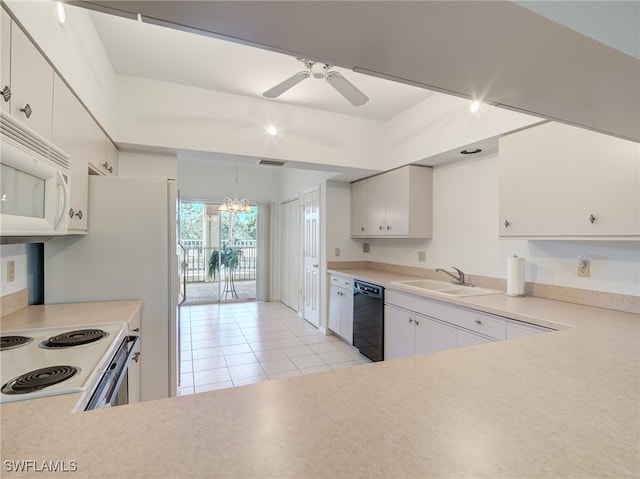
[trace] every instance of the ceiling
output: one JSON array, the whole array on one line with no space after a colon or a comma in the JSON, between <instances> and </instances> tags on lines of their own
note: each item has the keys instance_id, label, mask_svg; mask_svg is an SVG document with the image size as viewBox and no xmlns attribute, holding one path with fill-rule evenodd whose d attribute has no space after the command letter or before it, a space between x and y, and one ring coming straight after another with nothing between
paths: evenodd
<instances>
[{"instance_id":1,"label":"ceiling","mask_svg":"<svg viewBox=\"0 0 640 479\"><path fill-rule=\"evenodd\" d=\"M287 78L306 68L292 56L242 44L168 28L103 13L91 11L91 18L116 74L133 76L264 99L262 93ZM276 101L384 122L435 93L421 88L357 73L346 69L333 67L367 95L371 99L365 105L354 107L332 87L321 80L308 78L272 101Z\"/></svg>"},{"instance_id":2,"label":"ceiling","mask_svg":"<svg viewBox=\"0 0 640 479\"><path fill-rule=\"evenodd\" d=\"M363 73L466 98L480 97L487 103L640 142L640 65L637 48L640 25L638 2L600 1L547 1L543 2L473 1L186 1L89 0L71 2L173 28L260 47L266 51L252 53L272 57L263 64L241 60L212 64L212 58L195 48L179 56L172 46L162 43L164 50L151 49L146 57L133 41L119 40L113 29L98 27L118 73L150 75L148 63L156 64L158 74L184 82L213 82L233 69L240 73L226 85L210 86L255 96L301 69L294 59L273 52L324 60ZM307 80L276 101L288 101L333 111L384 120L411 105L411 95L425 92L406 88L385 107L373 104L392 97L388 89L399 85L367 84L367 80L348 70L348 78L372 98L371 104L355 109L329 87ZM195 70L180 67L172 72L165 56L179 60L195 59ZM126 30L132 24L122 24L122 38L134 34ZM185 37L184 42L205 40ZM142 62L147 73L137 71Z\"/></svg>"}]
</instances>

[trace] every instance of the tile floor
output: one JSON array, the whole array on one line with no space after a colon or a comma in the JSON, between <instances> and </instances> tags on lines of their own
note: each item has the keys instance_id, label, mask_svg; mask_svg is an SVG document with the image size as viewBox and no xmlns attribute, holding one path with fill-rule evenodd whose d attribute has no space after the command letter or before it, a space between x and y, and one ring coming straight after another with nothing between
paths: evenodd
<instances>
[{"instance_id":1,"label":"tile floor","mask_svg":"<svg viewBox=\"0 0 640 479\"><path fill-rule=\"evenodd\" d=\"M183 395L259 382L285 377L312 373L345 367L350 367L372 362L336 335L326 335L299 317L290 309L278 302L261 303L248 302L219 304L183 306L181 312L181 382L178 395Z\"/></svg>"}]
</instances>

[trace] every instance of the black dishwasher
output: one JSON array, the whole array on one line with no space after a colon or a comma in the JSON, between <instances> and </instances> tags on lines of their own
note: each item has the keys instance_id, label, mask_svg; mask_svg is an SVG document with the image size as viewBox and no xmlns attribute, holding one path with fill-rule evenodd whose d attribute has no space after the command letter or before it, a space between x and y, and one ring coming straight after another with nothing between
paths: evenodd
<instances>
[{"instance_id":1,"label":"black dishwasher","mask_svg":"<svg viewBox=\"0 0 640 479\"><path fill-rule=\"evenodd\" d=\"M364 355L373 361L382 361L384 358L384 288L377 285L355 280L354 285L353 338L353 345Z\"/></svg>"}]
</instances>

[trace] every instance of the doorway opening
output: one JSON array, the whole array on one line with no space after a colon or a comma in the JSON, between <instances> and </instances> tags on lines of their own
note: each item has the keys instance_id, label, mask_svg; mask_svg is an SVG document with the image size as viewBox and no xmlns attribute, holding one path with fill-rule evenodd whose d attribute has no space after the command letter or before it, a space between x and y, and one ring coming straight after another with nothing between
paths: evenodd
<instances>
[{"instance_id":1,"label":"doorway opening","mask_svg":"<svg viewBox=\"0 0 640 479\"><path fill-rule=\"evenodd\" d=\"M184 248L183 272L185 279L185 303L190 304L235 301L255 301L257 296L259 273L258 217L259 213L259 206L253 206L250 212L219 211L220 203L182 200L180 207L180 240Z\"/></svg>"}]
</instances>

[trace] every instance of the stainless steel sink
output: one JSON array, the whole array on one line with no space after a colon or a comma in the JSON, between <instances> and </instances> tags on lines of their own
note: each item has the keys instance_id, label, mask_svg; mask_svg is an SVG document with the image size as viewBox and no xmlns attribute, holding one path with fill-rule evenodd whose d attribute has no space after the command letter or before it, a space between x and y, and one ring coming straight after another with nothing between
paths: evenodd
<instances>
[{"instance_id":1,"label":"stainless steel sink","mask_svg":"<svg viewBox=\"0 0 640 479\"><path fill-rule=\"evenodd\" d=\"M421 279L417 280L395 281L390 283L397 285L420 291L424 291L444 295L442 296L461 297L499 294L503 293L502 291L484 288L480 288L471 286L465 286L434 280Z\"/></svg>"}]
</instances>

